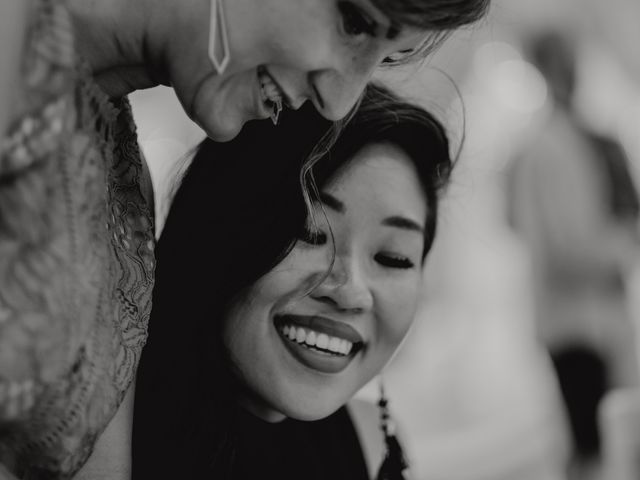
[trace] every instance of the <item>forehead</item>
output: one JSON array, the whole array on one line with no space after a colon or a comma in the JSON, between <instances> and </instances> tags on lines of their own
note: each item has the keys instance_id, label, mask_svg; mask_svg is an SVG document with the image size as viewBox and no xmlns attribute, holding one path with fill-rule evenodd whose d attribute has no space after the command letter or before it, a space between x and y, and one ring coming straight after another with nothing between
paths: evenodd
<instances>
[{"instance_id":1,"label":"forehead","mask_svg":"<svg viewBox=\"0 0 640 480\"><path fill-rule=\"evenodd\" d=\"M412 160L401 148L389 143L373 143L365 146L356 153L343 169L339 170L337 174L323 190L333 194L345 203L348 209L351 203L365 208L369 207L377 209L381 214L405 213L416 217L415 220L422 221L426 217L427 207L427 200L416 169Z\"/></svg>"},{"instance_id":2,"label":"forehead","mask_svg":"<svg viewBox=\"0 0 640 480\"><path fill-rule=\"evenodd\" d=\"M398 10L397 5L390 9L388 3L398 0L378 1L380 0L361 0L363 4L368 5L371 10L377 12L376 16L381 22L386 33L383 38L392 44L395 50L411 50L417 48L427 39L431 32L427 29L405 23L404 19L397 18L398 14L394 15Z\"/></svg>"}]
</instances>

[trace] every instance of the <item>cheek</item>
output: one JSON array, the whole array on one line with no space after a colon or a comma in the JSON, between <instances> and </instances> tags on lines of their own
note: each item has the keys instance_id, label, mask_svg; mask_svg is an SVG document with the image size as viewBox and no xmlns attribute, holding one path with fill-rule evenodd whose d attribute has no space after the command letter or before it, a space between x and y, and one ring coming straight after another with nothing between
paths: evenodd
<instances>
[{"instance_id":1,"label":"cheek","mask_svg":"<svg viewBox=\"0 0 640 480\"><path fill-rule=\"evenodd\" d=\"M421 282L417 279L414 281L401 283L393 285L388 285L380 290L376 315L378 332L380 337L380 340L391 353L398 347L404 338L415 318L418 301L421 291Z\"/></svg>"},{"instance_id":2,"label":"cheek","mask_svg":"<svg viewBox=\"0 0 640 480\"><path fill-rule=\"evenodd\" d=\"M252 288L249 302L252 306L253 311L258 309L265 311L281 310L308 292L324 271L319 266L324 263L321 254L301 251L295 247L292 252L279 264L272 270L257 281Z\"/></svg>"}]
</instances>

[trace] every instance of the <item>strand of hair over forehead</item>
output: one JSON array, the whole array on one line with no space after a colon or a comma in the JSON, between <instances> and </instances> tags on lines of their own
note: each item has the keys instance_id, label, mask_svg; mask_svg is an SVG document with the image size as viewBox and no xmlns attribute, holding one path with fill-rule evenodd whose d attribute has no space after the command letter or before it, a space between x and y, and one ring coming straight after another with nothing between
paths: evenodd
<instances>
[{"instance_id":1,"label":"strand of hair over forehead","mask_svg":"<svg viewBox=\"0 0 640 480\"><path fill-rule=\"evenodd\" d=\"M344 129L357 113L360 118L372 115L369 119L375 119L374 115L378 115L382 108L395 119L391 123L387 117L385 121L390 126L405 122L409 124L414 116L413 110L405 110L399 111L393 108L398 99L384 91L381 102L374 104L362 103L362 99L355 105L347 117L341 121L334 123L327 133L320 139L303 165L299 175L299 180L305 205L308 213L314 224L313 204L319 197L319 190L313 174L313 167L324 157L328 155ZM461 139L457 149L451 157L451 164L455 165L460 157L466 140L466 109L461 92L454 79L445 71L437 67L430 67L442 75L453 87L456 95L460 102L462 114ZM437 188L441 188L451 172L442 172L439 165L436 172L439 180ZM376 95L381 96L382 92L378 91ZM435 127L434 132L439 130Z\"/></svg>"},{"instance_id":2,"label":"strand of hair over forehead","mask_svg":"<svg viewBox=\"0 0 640 480\"><path fill-rule=\"evenodd\" d=\"M373 4L388 16L395 25L413 27L421 29L436 31L451 30L474 23L484 17L488 11L491 0L372 0Z\"/></svg>"},{"instance_id":3,"label":"strand of hair over forehead","mask_svg":"<svg viewBox=\"0 0 640 480\"><path fill-rule=\"evenodd\" d=\"M317 183L313 174L313 168L321 159L330 154L331 149L337 140L346 124L355 114L361 102L359 100L345 119L333 123L329 129L321 138L315 146L301 168L299 176L299 182L308 217L316 230L317 224L313 207L313 199L320 199L320 192ZM307 296L319 285L325 281L331 273L336 260L336 250L334 233L328 220L327 224L332 247L332 253L330 262L328 267L321 277L314 285L310 285L308 289L301 296ZM320 203L319 205L324 218L328 219L324 206Z\"/></svg>"},{"instance_id":4,"label":"strand of hair over forehead","mask_svg":"<svg viewBox=\"0 0 640 480\"><path fill-rule=\"evenodd\" d=\"M325 157L330 154L332 148L342 133L344 129L357 113L358 117L366 117L370 120L379 117L391 128L395 125L403 123L411 123L414 118L418 124L421 120L412 108L399 110L394 108L398 101L396 97L389 93L377 90L376 94L381 101L375 102L363 103L361 98L344 120L334 123L326 134L318 142L301 168L299 176L299 181L308 217L316 230L317 223L314 211L314 200L320 199L320 192L313 173L314 166ZM436 177L435 188L440 189L444 186L451 173L452 165L456 163L461 154L466 136L466 119L465 108L461 92L452 77L448 73L438 68L434 68L451 83L460 101L462 108L462 132L460 144L450 164L446 164L446 171L442 171L442 163L436 166ZM336 250L334 233L328 220L327 224L332 247L332 254L330 263L327 269L315 285L310 286L303 296L310 294L312 290L329 276L334 265L336 257ZM434 124L434 135L445 127L438 124ZM322 203L318 204L324 218L327 219L327 215ZM379 113L382 108L393 120ZM448 144L448 139L442 138L443 143ZM443 130L442 134L447 136Z\"/></svg>"},{"instance_id":5,"label":"strand of hair over forehead","mask_svg":"<svg viewBox=\"0 0 640 480\"><path fill-rule=\"evenodd\" d=\"M486 15L490 4L490 0L371 0L379 9L388 16L392 23L399 28L406 26L424 30L428 32L422 42L409 54L397 60L388 62L388 65L402 64L417 58L424 58L435 50L458 28L475 23Z\"/></svg>"}]
</instances>

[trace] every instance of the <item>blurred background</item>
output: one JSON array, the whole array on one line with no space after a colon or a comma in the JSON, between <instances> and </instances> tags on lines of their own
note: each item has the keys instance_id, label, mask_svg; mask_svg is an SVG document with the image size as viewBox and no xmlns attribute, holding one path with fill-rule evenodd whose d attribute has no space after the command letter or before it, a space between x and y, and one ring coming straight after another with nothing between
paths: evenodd
<instances>
[{"instance_id":1,"label":"blurred background","mask_svg":"<svg viewBox=\"0 0 640 480\"><path fill-rule=\"evenodd\" d=\"M443 203L438 238L427 264L427 279L423 305L404 346L384 374L385 387L412 465L411 476L417 480L640 480L640 407L638 355L640 316L639 232L640 138L640 3L636 0L493 0L492 13L481 25L455 35L427 63L408 72L381 72L380 78L438 113L452 131L454 149L460 146L463 123L467 134L451 186ZM205 135L185 117L171 91L160 87L131 95L141 143L149 162L156 190L158 218L165 216L167 189L187 154ZM360 396L376 401L377 385L369 385ZM451 76L460 91L460 96L446 76Z\"/></svg>"}]
</instances>

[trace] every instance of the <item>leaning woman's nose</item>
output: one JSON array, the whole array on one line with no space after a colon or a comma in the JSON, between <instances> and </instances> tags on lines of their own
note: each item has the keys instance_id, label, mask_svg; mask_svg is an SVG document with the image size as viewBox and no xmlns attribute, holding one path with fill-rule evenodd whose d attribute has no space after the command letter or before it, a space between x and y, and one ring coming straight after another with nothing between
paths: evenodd
<instances>
[{"instance_id":1,"label":"leaning woman's nose","mask_svg":"<svg viewBox=\"0 0 640 480\"><path fill-rule=\"evenodd\" d=\"M364 90L379 62L374 55L369 56L348 62L345 68L321 70L311 74L311 82L313 94L312 99L319 112L328 120L335 121L345 118L353 109L361 97Z\"/></svg>"}]
</instances>

